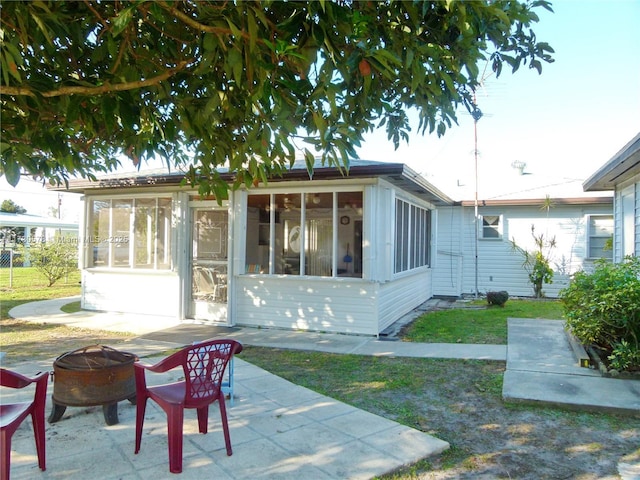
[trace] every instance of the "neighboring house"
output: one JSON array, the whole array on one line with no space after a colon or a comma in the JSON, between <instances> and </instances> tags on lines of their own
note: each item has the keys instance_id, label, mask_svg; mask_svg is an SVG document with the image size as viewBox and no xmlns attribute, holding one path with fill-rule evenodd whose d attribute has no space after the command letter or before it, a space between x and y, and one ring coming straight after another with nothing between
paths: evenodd
<instances>
[{"instance_id":1,"label":"neighboring house","mask_svg":"<svg viewBox=\"0 0 640 480\"><path fill-rule=\"evenodd\" d=\"M353 161L347 177L334 168L317 167L311 180L303 165L296 165L290 172L264 186L230 192L229 200L201 199L196 191L181 185L181 174L151 174L103 179L97 182L71 181L70 191L84 194L84 213L81 226L80 261L82 272L82 308L135 313L221 324L376 335L433 295L432 262L436 253L435 238L436 208L451 205L453 201L403 164Z\"/></svg>"},{"instance_id":2,"label":"neighboring house","mask_svg":"<svg viewBox=\"0 0 640 480\"><path fill-rule=\"evenodd\" d=\"M534 292L523 265L524 257L513 248L512 242L533 253L536 247L532 234L532 225L536 236L543 235L544 240L555 239L555 247L544 250L551 256L551 266L554 271L553 283L543 285L543 291L546 297L557 297L559 290L567 286L570 274L589 266L597 258L611 258L611 251L603 248L613 233L612 197L583 197L525 198L482 200L478 201L478 218L475 222L475 201L463 201L454 206L441 207L438 211L438 244L437 257L433 274L433 295L454 296L477 294L483 295L489 291L506 291L512 296L532 296ZM551 205L548 211L543 205Z\"/></svg>"},{"instance_id":3,"label":"neighboring house","mask_svg":"<svg viewBox=\"0 0 640 480\"><path fill-rule=\"evenodd\" d=\"M4 212L0 212L0 245L2 249L2 255L0 259L0 265L5 267L9 266L10 260L9 261L10 250L14 250L16 246L23 245L28 249L31 244L40 243L50 241L57 237L61 237L67 239L77 239L78 233L78 224L50 217L44 217L35 215ZM25 266L28 266L28 259L26 259Z\"/></svg>"},{"instance_id":4,"label":"neighboring house","mask_svg":"<svg viewBox=\"0 0 640 480\"><path fill-rule=\"evenodd\" d=\"M601 191L614 190L614 225L613 260L620 263L626 255L640 255L640 132L601 168L583 183L584 191Z\"/></svg>"}]
</instances>

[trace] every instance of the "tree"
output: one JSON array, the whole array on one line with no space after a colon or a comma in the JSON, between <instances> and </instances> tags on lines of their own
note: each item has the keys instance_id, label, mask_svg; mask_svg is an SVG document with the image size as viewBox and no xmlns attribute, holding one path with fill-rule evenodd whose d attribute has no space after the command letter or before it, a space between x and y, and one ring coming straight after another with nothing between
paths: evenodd
<instances>
[{"instance_id":1,"label":"tree","mask_svg":"<svg viewBox=\"0 0 640 480\"><path fill-rule=\"evenodd\" d=\"M549 284L553 283L554 272L550 266L552 251L556 246L556 240L554 236L550 238L544 234L535 234L535 225L531 225L531 233L535 247L534 251L529 251L516 243L515 238L511 240L512 250L518 252L523 258L523 266L533 287L535 299L544 297L543 284Z\"/></svg>"},{"instance_id":2,"label":"tree","mask_svg":"<svg viewBox=\"0 0 640 480\"><path fill-rule=\"evenodd\" d=\"M456 120L456 109L460 104L473 111L473 91L479 83L479 65L489 61L498 76L506 63L515 72L522 64L541 72L542 62L552 62L550 45L538 41L530 26L539 21L536 8L552 9L546 0L460 1L273 1L247 2L191 1L82 1L3 2L1 13L0 53L2 109L2 173L15 186L23 173L60 185L74 175L93 179L95 173L113 171L123 154L137 164L160 156L169 167L185 169L187 181L200 186L200 193L226 194L227 184L220 179L220 168L226 166L235 176L234 186L255 184L288 169L298 155L303 155L311 174L316 156L323 164L346 169L365 133L382 127L397 148L411 130L407 110L416 108L419 118L418 132L443 134Z\"/></svg>"},{"instance_id":3,"label":"tree","mask_svg":"<svg viewBox=\"0 0 640 480\"><path fill-rule=\"evenodd\" d=\"M66 276L73 270L77 268L77 262L78 248L77 243L61 237L54 241L50 242L44 242L34 245L30 245L28 249L23 247L23 257L29 259L34 267L47 278L49 287L59 280Z\"/></svg>"},{"instance_id":4,"label":"tree","mask_svg":"<svg viewBox=\"0 0 640 480\"><path fill-rule=\"evenodd\" d=\"M8 213L16 213L21 214L26 213L27 210L23 207L16 204L13 200L7 199L2 201L0 205L0 211Z\"/></svg>"}]
</instances>

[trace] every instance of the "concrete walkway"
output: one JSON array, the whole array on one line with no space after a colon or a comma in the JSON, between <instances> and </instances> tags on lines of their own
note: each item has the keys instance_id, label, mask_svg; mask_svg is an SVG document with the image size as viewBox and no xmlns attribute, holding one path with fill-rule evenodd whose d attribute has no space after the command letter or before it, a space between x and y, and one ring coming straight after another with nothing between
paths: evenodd
<instances>
[{"instance_id":1,"label":"concrete walkway","mask_svg":"<svg viewBox=\"0 0 640 480\"><path fill-rule=\"evenodd\" d=\"M209 435L198 435L194 422L186 422L184 479L216 475L224 479L259 478L370 478L448 449L447 443L418 431L354 408L295 385L238 359L236 366L236 395L233 406L228 409L234 455L227 458L215 408L211 410ZM421 344L369 337L248 328L230 328L184 323L150 317L87 312L64 314L58 308L74 300L67 298L21 305L11 310L10 315L21 320L65 324L78 327L133 332L140 337L113 346L142 357L195 341L219 336L236 339L247 345L367 355L498 360L507 361L502 394L506 401L556 404L572 408L640 414L640 381L602 378L596 371L578 367L560 320L510 319L508 345ZM165 418L153 403L149 404L141 453L133 456L133 434L136 409L124 401L120 406L120 424L108 428L97 409L69 408L61 421L46 428L51 462L40 478L86 478L87 468L78 466L80 459L89 461L96 478L165 478L168 471ZM13 446L17 454L12 457L12 478L32 478L37 471L31 431L23 429ZM10 366L27 374L51 369L52 360L38 364ZM640 479L640 464L624 465L619 470L624 480ZM104 456L118 458L118 471L105 468Z\"/></svg>"}]
</instances>

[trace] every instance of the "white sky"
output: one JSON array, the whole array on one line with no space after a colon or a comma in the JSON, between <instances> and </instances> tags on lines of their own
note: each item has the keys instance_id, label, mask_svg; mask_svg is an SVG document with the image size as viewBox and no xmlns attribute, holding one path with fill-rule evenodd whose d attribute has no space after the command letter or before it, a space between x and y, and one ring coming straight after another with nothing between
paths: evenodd
<instances>
[{"instance_id":1,"label":"white sky","mask_svg":"<svg viewBox=\"0 0 640 480\"><path fill-rule=\"evenodd\" d=\"M525 67L512 75L506 67L498 80L493 75L486 80L486 88L478 92L478 105L485 115L478 123L478 180L482 198L496 197L499 191L523 192L524 188L511 165L514 160L525 162L526 182L547 185L566 182L575 190L640 131L640 0L558 0L553 3L554 14L539 8L540 23L533 27L539 41L546 41L555 49L555 63L543 65L542 75ZM406 163L440 189L456 199L472 199L475 180L474 141L473 119L461 108L458 123L444 137L412 135L409 144L395 151L382 130L368 136L358 154L363 159ZM56 207L58 195L27 179L22 179L15 190L2 178L0 182L0 201L10 198L33 214L48 215L49 207ZM62 193L62 218L77 221L79 209L78 195ZM464 185L464 193L457 185Z\"/></svg>"}]
</instances>

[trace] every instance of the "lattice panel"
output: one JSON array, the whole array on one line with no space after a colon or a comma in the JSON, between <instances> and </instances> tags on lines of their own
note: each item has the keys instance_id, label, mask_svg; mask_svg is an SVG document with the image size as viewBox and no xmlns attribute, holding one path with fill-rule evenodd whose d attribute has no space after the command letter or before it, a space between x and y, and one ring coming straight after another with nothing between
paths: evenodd
<instances>
[{"instance_id":1,"label":"lattice panel","mask_svg":"<svg viewBox=\"0 0 640 480\"><path fill-rule=\"evenodd\" d=\"M217 395L221 385L226 366L230 358L231 344L213 344L215 345L195 346L187 352L186 374L187 382L187 390L190 398L199 399L208 398Z\"/></svg>"}]
</instances>

